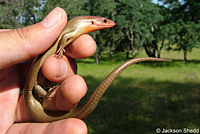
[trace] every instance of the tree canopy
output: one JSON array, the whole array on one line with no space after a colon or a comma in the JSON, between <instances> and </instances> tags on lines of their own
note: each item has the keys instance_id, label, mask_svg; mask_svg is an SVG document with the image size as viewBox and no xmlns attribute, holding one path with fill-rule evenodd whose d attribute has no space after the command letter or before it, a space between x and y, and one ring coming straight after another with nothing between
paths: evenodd
<instances>
[{"instance_id":1,"label":"tree canopy","mask_svg":"<svg viewBox=\"0 0 200 134\"><path fill-rule=\"evenodd\" d=\"M200 0L158 0L163 3L162 5L153 3L151 0L79 0L59 0L55 1L45 0L0 0L0 17L1 17L0 26L2 29L23 27L29 25L36 23L43 19L51 10L57 6L59 6L65 9L70 19L76 16L83 15L88 15L103 16L111 19L116 22L116 26L113 28L93 33L92 35L95 39L98 45L97 51L95 55L96 63L100 61L102 52L108 52L111 59L113 54L114 53L121 52L125 52L126 58L135 58L137 50L144 49L148 56L153 57L160 57L162 49L184 51L184 60L187 61L187 53L193 49L199 47L200 35Z\"/></svg>"}]
</instances>

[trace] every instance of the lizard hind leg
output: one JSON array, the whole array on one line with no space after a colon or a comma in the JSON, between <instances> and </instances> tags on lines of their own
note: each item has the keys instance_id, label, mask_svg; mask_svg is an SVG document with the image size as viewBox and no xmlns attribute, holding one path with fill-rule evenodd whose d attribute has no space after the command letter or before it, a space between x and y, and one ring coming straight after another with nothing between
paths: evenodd
<instances>
[{"instance_id":1,"label":"lizard hind leg","mask_svg":"<svg viewBox=\"0 0 200 134\"><path fill-rule=\"evenodd\" d=\"M49 99L53 98L53 97L60 86L61 85L58 85L54 86L47 91L46 91L39 85L37 85L35 86L33 92L34 90L34 96L41 104L44 99Z\"/></svg>"},{"instance_id":2,"label":"lizard hind leg","mask_svg":"<svg viewBox=\"0 0 200 134\"><path fill-rule=\"evenodd\" d=\"M47 96L47 92L39 85L36 85L33 90L33 94L36 100L38 100L40 103L43 99L44 98Z\"/></svg>"},{"instance_id":3,"label":"lizard hind leg","mask_svg":"<svg viewBox=\"0 0 200 134\"><path fill-rule=\"evenodd\" d=\"M59 43L59 47L56 53L57 53L56 57L58 58L62 58L63 56L64 51L65 53L65 47L69 45L74 39L73 36L69 37L67 35L63 35Z\"/></svg>"},{"instance_id":4,"label":"lizard hind leg","mask_svg":"<svg viewBox=\"0 0 200 134\"><path fill-rule=\"evenodd\" d=\"M59 48L56 53L57 54L56 57L58 58L62 58L63 56L64 51L65 52L64 46L63 45L59 45Z\"/></svg>"}]
</instances>

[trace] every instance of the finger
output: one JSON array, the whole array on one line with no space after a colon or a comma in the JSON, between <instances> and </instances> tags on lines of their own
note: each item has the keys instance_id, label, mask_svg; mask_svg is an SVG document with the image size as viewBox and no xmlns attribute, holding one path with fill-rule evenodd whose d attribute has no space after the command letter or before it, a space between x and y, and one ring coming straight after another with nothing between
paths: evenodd
<instances>
[{"instance_id":1,"label":"finger","mask_svg":"<svg viewBox=\"0 0 200 134\"><path fill-rule=\"evenodd\" d=\"M7 130L7 134L37 134L56 134L54 133L63 134L87 134L87 128L86 124L82 121L78 119L70 118L72 119L67 119L58 121L51 123L32 123L16 124L12 125L8 131Z\"/></svg>"},{"instance_id":2,"label":"finger","mask_svg":"<svg viewBox=\"0 0 200 134\"><path fill-rule=\"evenodd\" d=\"M66 12L62 9L58 7L57 7L42 21L39 23L26 27L13 30L4 31L0 32L0 57L2 57L1 61L0 68L4 68L9 66L29 59L43 52L52 45L61 32L65 26L66 25L67 17Z\"/></svg>"},{"instance_id":3,"label":"finger","mask_svg":"<svg viewBox=\"0 0 200 134\"><path fill-rule=\"evenodd\" d=\"M13 29L0 29L0 33L1 32L11 31Z\"/></svg>"},{"instance_id":4,"label":"finger","mask_svg":"<svg viewBox=\"0 0 200 134\"><path fill-rule=\"evenodd\" d=\"M96 47L97 47L95 42L92 37L86 34L83 35L79 37L75 40L74 40L70 46L66 48L66 50L65 55L66 55L72 58L76 59L80 59L87 58L91 56L95 53L96 49Z\"/></svg>"},{"instance_id":5,"label":"finger","mask_svg":"<svg viewBox=\"0 0 200 134\"><path fill-rule=\"evenodd\" d=\"M61 82L69 76L70 76L77 73L77 66L75 60L72 59L68 57L63 56L63 58L58 59L55 54L50 56L44 61L44 62L42 66L42 71L44 76L49 80L55 82Z\"/></svg>"},{"instance_id":6,"label":"finger","mask_svg":"<svg viewBox=\"0 0 200 134\"><path fill-rule=\"evenodd\" d=\"M19 70L18 66L13 66L6 69L0 70L0 107L0 134L5 134L8 129L14 122L14 120L13 118L15 114L20 91L19 86L19 81L18 76L19 78Z\"/></svg>"},{"instance_id":7,"label":"finger","mask_svg":"<svg viewBox=\"0 0 200 134\"><path fill-rule=\"evenodd\" d=\"M42 66L42 70L43 74L47 79L51 81L58 82L63 81L66 77L71 75L75 73L77 68L75 61L69 58L66 59L66 57L59 59L55 57L55 55L51 56L49 56L45 61ZM66 55L72 58L77 59L85 58L89 57L95 53L96 48L96 44L94 40L88 35L86 34L81 36L75 40L73 42L66 50L67 50L65 54ZM65 60L66 62L66 63L64 62Z\"/></svg>"},{"instance_id":8,"label":"finger","mask_svg":"<svg viewBox=\"0 0 200 134\"><path fill-rule=\"evenodd\" d=\"M83 78L77 75L73 75L69 77L64 81L62 83L60 89L57 90L54 96L55 97L50 97L44 100L43 103L43 107L48 110L55 111L65 111L69 110L75 106L85 95L87 91L87 86Z\"/></svg>"},{"instance_id":9,"label":"finger","mask_svg":"<svg viewBox=\"0 0 200 134\"><path fill-rule=\"evenodd\" d=\"M24 97L22 94L19 99L17 109L16 107L15 120L14 122L22 122L20 123L25 122L32 121L32 119L27 110L24 102Z\"/></svg>"},{"instance_id":10,"label":"finger","mask_svg":"<svg viewBox=\"0 0 200 134\"><path fill-rule=\"evenodd\" d=\"M45 99L44 100L42 105L46 110L55 111L67 111L73 108L85 95L87 91L87 86L83 78L77 75L73 75L69 77L61 84L61 87L53 92L53 94ZM17 109L16 108L15 122L24 122L31 121L32 119L25 108L24 99L22 95L19 100L19 103Z\"/></svg>"}]
</instances>

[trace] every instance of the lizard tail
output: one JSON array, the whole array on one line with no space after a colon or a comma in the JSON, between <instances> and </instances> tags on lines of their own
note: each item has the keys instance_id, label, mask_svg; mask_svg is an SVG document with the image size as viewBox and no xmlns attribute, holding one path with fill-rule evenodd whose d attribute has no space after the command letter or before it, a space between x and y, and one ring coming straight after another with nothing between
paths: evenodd
<instances>
[{"instance_id":1,"label":"lizard tail","mask_svg":"<svg viewBox=\"0 0 200 134\"><path fill-rule=\"evenodd\" d=\"M70 118L77 118L82 119L86 117L92 112L93 112L96 107L98 104L101 98L111 84L114 80L121 72L132 64L144 61L169 61L171 60L161 59L148 57L146 58L137 58L129 60L123 63L113 70L100 84L95 90L85 103L81 106L68 112L55 112L45 111L40 103L33 97L32 92L33 91L26 91L28 95L31 95L29 97L32 101L33 104L32 107L29 107L28 110L36 112L34 113L36 114L31 114L32 117L35 121L40 122L51 122L63 119Z\"/></svg>"}]
</instances>

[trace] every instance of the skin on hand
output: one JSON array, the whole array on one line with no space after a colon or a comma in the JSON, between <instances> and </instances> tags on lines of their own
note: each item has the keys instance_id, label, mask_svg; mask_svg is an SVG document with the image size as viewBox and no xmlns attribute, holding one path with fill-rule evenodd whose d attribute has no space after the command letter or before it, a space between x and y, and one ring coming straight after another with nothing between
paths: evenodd
<instances>
[{"instance_id":1,"label":"skin on hand","mask_svg":"<svg viewBox=\"0 0 200 134\"><path fill-rule=\"evenodd\" d=\"M26 110L23 99L23 95L20 96L20 89L22 89L25 76L27 72L28 66L27 64L18 64L24 61L31 59L43 52L51 46L57 38L66 24L67 16L64 10L58 7L57 7L41 22L21 29L11 30L0 30L0 57L1 55L0 73L0 133L30 133L46 133L50 134L53 133L66 132L74 133L78 134L87 133L87 128L84 122L78 119L69 119L58 121L51 123L23 123L23 122L32 121ZM49 79L55 82L61 82L61 88L56 91L53 95L53 99L45 100L43 104L46 109L55 111L60 110L69 110L75 106L86 93L87 89L85 82L81 76L76 75L76 63L73 59L85 58L93 55L96 49L96 45L93 39L88 35L82 35L73 42L67 49L65 55L69 56L58 59L52 56L46 59L42 67L43 74ZM21 122L20 124L12 124L15 122Z\"/></svg>"}]
</instances>

